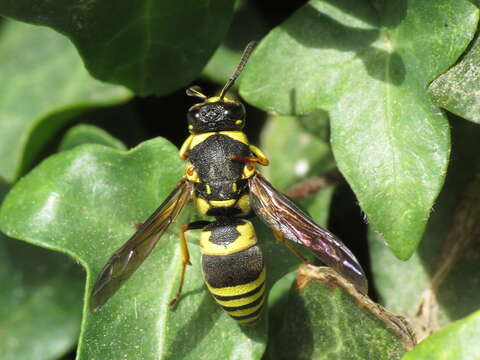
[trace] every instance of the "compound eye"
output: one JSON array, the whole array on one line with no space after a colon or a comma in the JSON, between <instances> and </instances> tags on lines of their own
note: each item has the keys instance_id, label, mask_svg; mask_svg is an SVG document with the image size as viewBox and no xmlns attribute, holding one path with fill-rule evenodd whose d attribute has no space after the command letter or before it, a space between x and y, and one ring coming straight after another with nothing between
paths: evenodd
<instances>
[{"instance_id":1,"label":"compound eye","mask_svg":"<svg viewBox=\"0 0 480 360\"><path fill-rule=\"evenodd\" d=\"M245 110L244 106L240 103L236 103L229 106L227 107L225 115L229 118L233 120L243 120L245 117ZM228 114L227 116L227 112L228 110Z\"/></svg>"},{"instance_id":2,"label":"compound eye","mask_svg":"<svg viewBox=\"0 0 480 360\"><path fill-rule=\"evenodd\" d=\"M190 125L195 125L198 121L200 117L200 115L198 109L196 109L188 111L187 116L187 120Z\"/></svg>"}]
</instances>

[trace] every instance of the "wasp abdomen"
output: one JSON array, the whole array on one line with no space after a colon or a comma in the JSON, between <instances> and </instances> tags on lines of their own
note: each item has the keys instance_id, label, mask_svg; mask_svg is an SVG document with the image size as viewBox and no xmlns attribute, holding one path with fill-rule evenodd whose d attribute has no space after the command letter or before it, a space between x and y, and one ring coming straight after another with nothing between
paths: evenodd
<instances>
[{"instance_id":1,"label":"wasp abdomen","mask_svg":"<svg viewBox=\"0 0 480 360\"><path fill-rule=\"evenodd\" d=\"M265 298L265 282L266 274L262 252L257 242L253 226L248 220L230 218L214 222L205 227L201 234L202 264L204 276L209 289L218 304L231 316L240 322L253 322L259 317Z\"/></svg>"}]
</instances>

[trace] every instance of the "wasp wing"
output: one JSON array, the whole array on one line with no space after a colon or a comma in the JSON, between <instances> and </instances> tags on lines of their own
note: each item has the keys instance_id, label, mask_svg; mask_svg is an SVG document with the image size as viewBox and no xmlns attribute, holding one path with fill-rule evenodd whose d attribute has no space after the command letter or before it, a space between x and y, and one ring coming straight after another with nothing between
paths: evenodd
<instances>
[{"instance_id":1,"label":"wasp wing","mask_svg":"<svg viewBox=\"0 0 480 360\"><path fill-rule=\"evenodd\" d=\"M113 254L96 279L91 295L90 307L93 312L97 311L123 284L135 271L142 263L151 252L168 227L174 220L188 201L192 193L193 188L193 184L186 179L182 179L181 181L165 200L129 240Z\"/></svg>"},{"instance_id":2,"label":"wasp wing","mask_svg":"<svg viewBox=\"0 0 480 360\"><path fill-rule=\"evenodd\" d=\"M364 271L358 261L350 250L333 234L316 224L310 217L285 196L279 193L261 174L257 173L249 179L249 185L253 209L257 216L271 228L282 233L287 239L305 246L318 258L325 264L332 268L353 283L360 292L366 293L368 288L367 282Z\"/></svg>"}]
</instances>

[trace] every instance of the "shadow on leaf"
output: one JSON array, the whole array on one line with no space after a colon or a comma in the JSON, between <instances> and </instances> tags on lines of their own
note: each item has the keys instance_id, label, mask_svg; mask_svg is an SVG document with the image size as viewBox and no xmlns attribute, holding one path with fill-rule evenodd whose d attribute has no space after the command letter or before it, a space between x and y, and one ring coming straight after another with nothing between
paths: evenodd
<instances>
[{"instance_id":1,"label":"shadow on leaf","mask_svg":"<svg viewBox=\"0 0 480 360\"><path fill-rule=\"evenodd\" d=\"M376 28L362 28L345 25L320 11L309 3L295 14L296 21L288 21L281 26L289 35L305 47L321 49L333 49L343 52L354 52L356 57L361 59L369 75L378 80L398 86L403 83L405 76L405 65L400 55L394 48L394 44L387 38L383 39L382 44L391 49L390 52L373 45L381 36L385 37L380 30L380 26L393 27L398 26L405 16L406 0L400 0L400 4L396 4L395 9L384 9L379 10L369 9L366 4L362 6L351 0L334 1L325 1L325 3L353 16L362 21L374 26ZM373 15L380 13L385 13L388 11L388 15Z\"/></svg>"}]
</instances>

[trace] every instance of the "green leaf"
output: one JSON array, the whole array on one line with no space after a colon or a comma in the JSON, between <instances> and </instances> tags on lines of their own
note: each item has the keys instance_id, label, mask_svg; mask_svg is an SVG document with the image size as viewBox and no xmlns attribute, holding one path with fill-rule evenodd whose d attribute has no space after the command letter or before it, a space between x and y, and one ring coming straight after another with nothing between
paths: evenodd
<instances>
[{"instance_id":1,"label":"green leaf","mask_svg":"<svg viewBox=\"0 0 480 360\"><path fill-rule=\"evenodd\" d=\"M368 0L311 0L296 12L285 22L270 32L257 48L245 70L240 86L240 93L249 102L263 109L282 113L301 114L320 109L328 111L330 117L332 146L339 168L354 191L372 226L381 234L397 257L404 260L409 258L421 239L432 205L442 186L449 155L449 130L447 120L431 102L425 91L427 84L456 60L468 45L475 31L478 18L478 9L467 0L409 1L375 1L375 7Z\"/></svg>"},{"instance_id":2,"label":"green leaf","mask_svg":"<svg viewBox=\"0 0 480 360\"><path fill-rule=\"evenodd\" d=\"M360 359L399 359L407 349L413 347L414 339L410 330L404 321L372 302L368 297L358 294L350 284L338 277L333 270L326 268L318 268L311 266L302 266L297 277L297 288L292 288L284 310L283 325L272 330L274 334L272 346L269 346L270 354L270 359Z\"/></svg>"},{"instance_id":3,"label":"green leaf","mask_svg":"<svg viewBox=\"0 0 480 360\"><path fill-rule=\"evenodd\" d=\"M374 284L382 304L392 311L407 316L421 339L440 327L465 316L478 309L479 287L480 275L477 270L480 257L477 251L471 251L478 246L477 226L480 213L478 206L479 193L478 170L480 166L480 153L471 150L477 148L480 135L480 128L475 124L457 119L452 127L452 157L445 185L440 195L429 222L421 244L412 257L406 262L399 261L388 250L379 237L371 233L369 241L370 258Z\"/></svg>"},{"instance_id":4,"label":"green leaf","mask_svg":"<svg viewBox=\"0 0 480 360\"><path fill-rule=\"evenodd\" d=\"M73 3L65 0L47 1L38 2L33 6L30 0L5 0L0 3L0 13L24 21L49 26L62 33L67 35L77 48L89 72L98 79L127 86L138 94L144 95L152 93L165 94L186 85L197 76L225 35L233 13L233 0L209 0L144 0L136 2L108 0Z\"/></svg>"},{"instance_id":5,"label":"green leaf","mask_svg":"<svg viewBox=\"0 0 480 360\"><path fill-rule=\"evenodd\" d=\"M245 0L236 1L236 7L233 19L225 39L221 45L216 51L204 69L202 74L209 79L223 85L230 78L238 64L245 46L251 41L260 39L267 31L266 25L255 7L252 3Z\"/></svg>"},{"instance_id":6,"label":"green leaf","mask_svg":"<svg viewBox=\"0 0 480 360\"><path fill-rule=\"evenodd\" d=\"M423 341L403 357L403 360L428 360L432 359L439 360L472 360L480 358L480 310L471 315L450 325L435 333Z\"/></svg>"},{"instance_id":7,"label":"green leaf","mask_svg":"<svg viewBox=\"0 0 480 360\"><path fill-rule=\"evenodd\" d=\"M66 256L21 242L9 238L0 233L0 307L3 311L0 315L0 347L2 351L2 359L29 359L36 360L57 358L73 347L77 343L80 330L85 277L79 266ZM79 125L68 131L60 147L62 151L83 143L100 143L113 147L125 147L120 142L102 130L91 125Z\"/></svg>"},{"instance_id":8,"label":"green leaf","mask_svg":"<svg viewBox=\"0 0 480 360\"><path fill-rule=\"evenodd\" d=\"M468 52L463 57L459 63L431 83L429 87L429 91L435 103L451 112L476 123L480 123L480 102L479 98L480 90L480 37L478 33Z\"/></svg>"},{"instance_id":9,"label":"green leaf","mask_svg":"<svg viewBox=\"0 0 480 360\"><path fill-rule=\"evenodd\" d=\"M284 189L298 181L307 178L311 176L320 174L332 169L335 166L329 144L316 137L304 129L297 118L290 116L271 116L261 134L262 150L270 160L270 165L261 170L277 188ZM329 123L324 123L326 127Z\"/></svg>"},{"instance_id":10,"label":"green leaf","mask_svg":"<svg viewBox=\"0 0 480 360\"><path fill-rule=\"evenodd\" d=\"M95 145L77 147L49 158L18 182L7 197L0 211L0 228L10 236L68 254L85 267L87 274L87 296L90 291L95 277L113 252L135 231L134 224L144 220L161 202L181 178L183 170L176 148L163 139L153 139L128 152ZM187 221L180 220L164 236L155 251L132 277L98 313L92 314L88 311L88 304L84 303L84 316L78 350L80 359L117 359L127 357L147 359L203 359L220 359L237 358L239 353L245 358L260 358L265 348L265 317L257 327L243 328L222 312L205 289L200 270L198 245L190 244L193 266L188 269L183 298L175 311L168 310L168 302L176 294L180 273L180 248L178 244L178 227ZM195 234L189 234L189 240L197 239Z\"/></svg>"},{"instance_id":11,"label":"green leaf","mask_svg":"<svg viewBox=\"0 0 480 360\"><path fill-rule=\"evenodd\" d=\"M0 63L2 86L0 90L0 100L2 104L0 115L0 176L7 182L11 183L22 174L42 148L65 123L73 120L75 116L94 107L108 105L124 101L132 95L123 88L104 84L92 79L84 69L83 65L74 48L66 38L47 28L6 21L0 29ZM1 2L1 7L7 3Z\"/></svg>"},{"instance_id":12,"label":"green leaf","mask_svg":"<svg viewBox=\"0 0 480 360\"><path fill-rule=\"evenodd\" d=\"M77 146L84 144L98 144L114 148L120 150L126 150L125 145L120 141L115 138L102 129L92 125L81 124L69 129L63 138L59 146L59 151L64 151L69 150Z\"/></svg>"},{"instance_id":13,"label":"green leaf","mask_svg":"<svg viewBox=\"0 0 480 360\"><path fill-rule=\"evenodd\" d=\"M0 234L0 346L3 360L30 360L55 359L71 349L76 342L79 334L84 285L84 275L79 266L64 256L14 240Z\"/></svg>"},{"instance_id":14,"label":"green leaf","mask_svg":"<svg viewBox=\"0 0 480 360\"><path fill-rule=\"evenodd\" d=\"M283 191L287 188L286 194L291 197L300 204L302 208L306 210L318 224L325 227L328 220L330 204L335 187L324 181L322 186L312 190L307 185L307 191L303 190L307 181L314 180L322 181L322 174L331 169L334 165L333 159L330 148L326 142L314 136L303 128L302 123L306 118L298 118L291 116L270 116L261 133L261 148L270 162L269 166L259 169L279 191ZM301 246L297 248L308 258L313 255ZM287 267L280 267L279 275L283 276ZM319 123L318 114L313 114L308 118L314 118ZM323 127L328 127L328 122L323 122ZM273 264L268 267L278 267L279 264ZM293 254L287 254L289 258Z\"/></svg>"}]
</instances>

